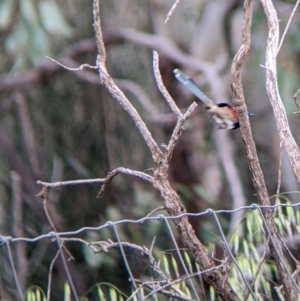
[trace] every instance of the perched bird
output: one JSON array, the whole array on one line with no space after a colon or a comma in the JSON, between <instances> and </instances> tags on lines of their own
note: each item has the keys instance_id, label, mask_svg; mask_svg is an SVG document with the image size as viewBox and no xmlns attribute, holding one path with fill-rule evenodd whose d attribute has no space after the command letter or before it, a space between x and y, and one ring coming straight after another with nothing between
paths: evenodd
<instances>
[{"instance_id":1,"label":"perched bird","mask_svg":"<svg viewBox=\"0 0 300 301\"><path fill-rule=\"evenodd\" d=\"M206 105L206 108L217 125L219 129L229 129L233 130L239 128L239 121L237 113L235 108L233 108L230 104L226 103L219 103L217 104L203 93L193 80L185 75L182 71L178 69L174 69L174 73L176 78L182 83L198 98ZM249 116L254 116L254 114L248 113Z\"/></svg>"}]
</instances>

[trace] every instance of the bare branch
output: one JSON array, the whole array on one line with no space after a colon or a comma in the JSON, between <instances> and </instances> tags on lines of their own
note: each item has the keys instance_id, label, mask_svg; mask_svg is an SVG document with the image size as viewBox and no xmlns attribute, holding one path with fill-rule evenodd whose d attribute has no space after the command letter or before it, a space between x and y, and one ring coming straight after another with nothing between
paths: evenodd
<instances>
[{"instance_id":1,"label":"bare branch","mask_svg":"<svg viewBox=\"0 0 300 301\"><path fill-rule=\"evenodd\" d=\"M152 215L156 212L163 210L165 210L165 206L161 206L157 208L156 208L146 215L146 217L148 217Z\"/></svg>"},{"instance_id":2,"label":"bare branch","mask_svg":"<svg viewBox=\"0 0 300 301\"><path fill-rule=\"evenodd\" d=\"M129 115L131 117L146 143L152 154L152 156L155 162L158 162L162 154L162 153L147 127L136 110L125 96L123 92L117 87L112 79L106 71L103 70L99 72L102 79L103 86L105 86L113 98L116 99L123 108Z\"/></svg>"},{"instance_id":3,"label":"bare branch","mask_svg":"<svg viewBox=\"0 0 300 301\"><path fill-rule=\"evenodd\" d=\"M166 89L162 81L161 75L159 69L159 57L157 52L155 50L153 53L153 65L154 73L157 85L160 91L164 97L171 109L177 117L178 119L182 119L183 116L181 112L177 106L167 90Z\"/></svg>"},{"instance_id":4,"label":"bare branch","mask_svg":"<svg viewBox=\"0 0 300 301\"><path fill-rule=\"evenodd\" d=\"M59 249L51 262L49 269L48 278L47 295L47 301L50 301L51 299L51 290L52 280L52 276L54 265L56 261L60 254L60 250Z\"/></svg>"},{"instance_id":5,"label":"bare branch","mask_svg":"<svg viewBox=\"0 0 300 301\"><path fill-rule=\"evenodd\" d=\"M181 135L184 128L185 127L183 127L186 120L192 113L197 106L197 105L194 101L190 106L185 114L179 119L178 120L176 125L174 129L167 147L166 148L166 153L164 157L164 163L168 165L171 159L173 152L174 149L178 140Z\"/></svg>"},{"instance_id":6,"label":"bare branch","mask_svg":"<svg viewBox=\"0 0 300 301\"><path fill-rule=\"evenodd\" d=\"M232 72L232 83L233 103L238 112L240 123L242 136L246 149L250 170L251 170L253 183L257 193L260 204L265 205L269 204L269 198L265 183L264 177L260 166L252 134L245 101L242 84L241 75L242 64L243 64L250 48L253 2L252 0L245 0L244 5L244 13L243 38L243 43L233 60L231 72Z\"/></svg>"},{"instance_id":7,"label":"bare branch","mask_svg":"<svg viewBox=\"0 0 300 301\"><path fill-rule=\"evenodd\" d=\"M96 66L92 66L88 64L81 64L79 67L75 68L68 67L65 65L52 58L48 56L45 57L47 58L58 65L70 71L80 71L84 69L85 68L93 69L97 69L98 71L98 67Z\"/></svg>"},{"instance_id":8,"label":"bare branch","mask_svg":"<svg viewBox=\"0 0 300 301\"><path fill-rule=\"evenodd\" d=\"M182 131L184 122L192 112L197 104L192 104L186 113L178 121L169 143L164 152L160 150L141 118L124 95L114 83L106 70L105 62L101 55L103 43L99 16L97 15L94 22L96 38L102 41L97 41L98 51L97 65L99 70L101 81L113 98L117 100L134 121L151 152L155 164L154 169L154 178L147 175L146 180L150 181L153 185L160 193L167 211L172 217L186 212L185 208L182 203L179 196L172 188L169 182L168 177L169 162L176 142ZM227 280L218 269L203 245L199 240L195 233L186 216L174 220L175 225L182 242L193 255L197 263L201 266L202 270L206 271L203 276L207 283L213 286L220 297L225 301L237 301L238 297L229 284ZM108 175L107 180L101 189L100 194L112 178L120 172L116 172ZM94 14L98 8L94 1ZM167 43L171 46L169 51L172 51L173 44ZM141 174L132 174L138 176Z\"/></svg>"},{"instance_id":9,"label":"bare branch","mask_svg":"<svg viewBox=\"0 0 300 301\"><path fill-rule=\"evenodd\" d=\"M106 54L104 46L103 37L101 27L99 5L98 0L93 0L94 8L94 28L96 37L98 52L97 61L96 63L99 69L99 73L101 82L109 92L111 96L119 102L119 103L132 119L140 132L152 154L153 160L157 163L160 159L162 153L145 124L136 110L129 101L124 94L116 85L110 76L107 72L105 64Z\"/></svg>"},{"instance_id":10,"label":"bare branch","mask_svg":"<svg viewBox=\"0 0 300 301\"><path fill-rule=\"evenodd\" d=\"M93 14L94 24L93 24L96 37L96 41L98 52L98 62L97 66L99 67L100 65L100 70L105 68L106 56L106 52L103 40L102 29L101 31L100 11L99 0L93 0Z\"/></svg>"},{"instance_id":11,"label":"bare branch","mask_svg":"<svg viewBox=\"0 0 300 301\"><path fill-rule=\"evenodd\" d=\"M256 149L252 135L248 116L246 112L246 107L241 78L241 67L250 48L253 4L253 0L245 0L244 5L243 43L235 57L232 66L232 75L233 81L232 85L233 95L233 102L237 109L240 120L242 137L246 148L247 156L252 176L252 180L257 193L258 199L260 205L270 205L269 198L264 178L257 155ZM279 96L276 80L276 55L278 40L278 22L276 12L271 1L265 0L261 0L263 6L268 19L269 29L269 33L267 49L267 60L266 64L267 76L267 88L268 82L273 82L272 93L269 85L269 98ZM263 212L269 231L265 231L274 238L270 241L269 247L285 290L286 295L288 300L296 300L295 292L290 278L289 278L281 261L282 249L280 242L276 235L276 230L273 219L273 214L271 210L263 210ZM278 110L275 116L277 124L282 117ZM285 130L289 127L286 123ZM277 121L277 114L279 118ZM280 135L283 140L284 138Z\"/></svg>"},{"instance_id":12,"label":"bare branch","mask_svg":"<svg viewBox=\"0 0 300 301\"><path fill-rule=\"evenodd\" d=\"M288 154L294 174L296 178L298 185L300 185L300 153L299 148L291 132L288 122L286 111L280 96L278 87L276 63L279 35L279 24L276 11L271 0L260 0L264 9L267 18L269 31L267 43L266 54L266 83L267 93L273 108L277 129L283 144Z\"/></svg>"},{"instance_id":13,"label":"bare branch","mask_svg":"<svg viewBox=\"0 0 300 301\"><path fill-rule=\"evenodd\" d=\"M124 174L137 177L149 182L153 184L153 180L154 180L152 176L148 175L145 173L128 169L127 168L119 167L110 172L107 177L106 177L103 185L97 196L97 198L100 198L103 192L104 192L108 185L116 175L120 174Z\"/></svg>"},{"instance_id":14,"label":"bare branch","mask_svg":"<svg viewBox=\"0 0 300 301\"><path fill-rule=\"evenodd\" d=\"M99 198L113 178L118 174L124 174L137 177L149 182L153 183L153 177L150 176L145 173L128 169L127 168L119 167L110 172L106 178L86 179L75 180L69 181L62 181L51 183L37 180L37 184L44 186L44 188L54 188L66 186L77 185L82 185L98 183L104 183L104 184L101 189L97 196ZM43 199L45 198L45 191L43 190L37 195Z\"/></svg>"},{"instance_id":15,"label":"bare branch","mask_svg":"<svg viewBox=\"0 0 300 301\"><path fill-rule=\"evenodd\" d=\"M210 269L190 274L190 275L183 277L180 278L166 284L162 286L154 287L151 289L151 293L145 296L145 300L146 299L154 294L154 293L159 292L163 289L175 284L182 282L190 278L200 275L205 275L206 273L211 274L209 273L215 272L224 268L224 264L221 264Z\"/></svg>"},{"instance_id":16,"label":"bare branch","mask_svg":"<svg viewBox=\"0 0 300 301\"><path fill-rule=\"evenodd\" d=\"M144 246L142 247L138 245L127 242L121 242L122 247L127 247L136 250L142 254L147 256L150 264L150 266L157 274L162 280L168 281L167 277L160 268L159 265L154 257L152 253L152 248L149 249ZM91 248L96 253L105 252L109 252L110 249L115 248L120 248L120 242L106 241L104 241L88 242L80 238L61 238L61 241L65 242L66 241L76 241L84 243L87 246Z\"/></svg>"},{"instance_id":17,"label":"bare branch","mask_svg":"<svg viewBox=\"0 0 300 301\"><path fill-rule=\"evenodd\" d=\"M95 179L84 179L67 181L63 181L55 182L51 183L38 180L36 183L45 187L53 188L65 186L78 185L92 184L97 183L101 183L105 182L106 178L97 178Z\"/></svg>"},{"instance_id":18,"label":"bare branch","mask_svg":"<svg viewBox=\"0 0 300 301\"><path fill-rule=\"evenodd\" d=\"M47 207L48 200L49 188L47 187L43 187L43 188L36 196L42 199L43 201L43 206L44 212L51 227L54 232L57 232L57 230L51 217L49 211ZM62 245L62 247L66 252L71 260L75 260L71 253L70 252L65 245Z\"/></svg>"}]
</instances>

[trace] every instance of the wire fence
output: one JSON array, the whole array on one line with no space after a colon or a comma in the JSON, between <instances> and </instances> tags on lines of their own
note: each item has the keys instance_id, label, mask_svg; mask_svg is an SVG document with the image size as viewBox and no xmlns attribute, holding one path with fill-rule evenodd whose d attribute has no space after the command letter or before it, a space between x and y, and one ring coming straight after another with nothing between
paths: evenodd
<instances>
[{"instance_id":1,"label":"wire fence","mask_svg":"<svg viewBox=\"0 0 300 301\"><path fill-rule=\"evenodd\" d=\"M274 239L270 234L270 230L263 214L263 209L271 209L275 212L279 209L292 210L294 214L285 213L287 222L294 223L300 222L296 217L300 203L295 204L279 204L272 206L260 206L256 204L245 206L232 210L216 210L208 209L199 213L186 213L176 216L168 216L161 214L154 217L149 216L136 220L125 219L116 221L109 221L104 224L97 227L84 227L75 231L65 232L50 232L33 238L19 237L13 237L0 235L1 256L2 260L8 260L13 277L14 285L17 291L19 300L25 300L19 281L12 249L13 246L17 247L17 243L34 243L43 240L49 240L57 243L58 250L56 258L53 261L60 257L62 262L64 271L72 292L74 299L78 301L80 299L77 293L68 265L64 249L66 241L74 241L82 243L92 248L94 252L106 251L112 247L118 247L123 262L126 268L133 290L133 294L126 300L145 300L150 297L171 287L173 290L176 283L185 281L188 285L191 291L191 296L184 295L177 291L169 292L165 291L163 294L178 300L200 300L199 295L199 290L192 278L202 276L206 271L201 271L193 272L191 268L191 264L187 259L186 255L178 245L175 231L170 224L173 220L182 218L184 216L197 219L209 216L212 218L219 233L216 234L223 245L226 252L228 261L234 266L239 275L239 279L242 279L243 285L246 289L246 294L251 294L253 300L263 300L257 294L254 283L247 273L247 269L241 265L237 258L236 249L233 241L226 237L219 218L220 214L231 215L240 211L247 212L256 212L260 219L263 230L267 234L272 244ZM174 248L180 269L183 273L178 279L171 281L167 274L160 269L159 264L152 255L153 247L153 242L149 249L132 244L121 240L120 227L126 224L144 225L147 221L151 223L158 222L164 224L169 238ZM151 266L159 275L161 280L152 280L141 283L134 278L132 268L129 262L128 257L124 249L128 247L131 247L147 255ZM111 241L113 240L88 242L78 237L81 234L89 232L99 232L105 229L111 229L114 236L115 242ZM291 273L291 266L288 262L287 258L283 258L281 254L276 250L283 266L287 274L294 286L300 297L300 289L297 283L297 270ZM216 266L216 269L224 269L228 263L223 260L220 264ZM146 295L142 292L141 287L151 289L150 294ZM293 240L293 234L289 232L289 239ZM282 239L282 243L286 245Z\"/></svg>"}]
</instances>

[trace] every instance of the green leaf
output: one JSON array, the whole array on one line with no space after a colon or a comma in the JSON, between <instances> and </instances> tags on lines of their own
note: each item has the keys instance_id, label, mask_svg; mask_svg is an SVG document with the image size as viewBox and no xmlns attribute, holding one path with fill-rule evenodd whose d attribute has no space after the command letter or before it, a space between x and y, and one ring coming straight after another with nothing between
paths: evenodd
<instances>
[{"instance_id":1,"label":"green leaf","mask_svg":"<svg viewBox=\"0 0 300 301\"><path fill-rule=\"evenodd\" d=\"M104 293L103 292L100 286L97 287L98 296L100 301L107 301L107 300Z\"/></svg>"},{"instance_id":2,"label":"green leaf","mask_svg":"<svg viewBox=\"0 0 300 301\"><path fill-rule=\"evenodd\" d=\"M110 300L117 300L117 294L116 290L112 287L109 287L108 289L108 293L110 297Z\"/></svg>"},{"instance_id":3,"label":"green leaf","mask_svg":"<svg viewBox=\"0 0 300 301\"><path fill-rule=\"evenodd\" d=\"M5 45L7 52L14 56L15 58L14 64L12 68L12 71L17 70L19 70L25 67L26 63L26 52L27 54L29 48L28 37L28 32L25 25L23 20L19 20L15 25L12 32L7 39Z\"/></svg>"},{"instance_id":4,"label":"green leaf","mask_svg":"<svg viewBox=\"0 0 300 301\"><path fill-rule=\"evenodd\" d=\"M41 17L41 21L44 27L49 33L66 37L68 37L72 36L73 32L73 31L71 27L67 22L65 19L61 10L58 6L55 1L51 0L44 0L39 3L39 9Z\"/></svg>"},{"instance_id":5,"label":"green leaf","mask_svg":"<svg viewBox=\"0 0 300 301\"><path fill-rule=\"evenodd\" d=\"M68 282L65 282L64 285L64 301L71 301L71 290L70 286Z\"/></svg>"},{"instance_id":6,"label":"green leaf","mask_svg":"<svg viewBox=\"0 0 300 301\"><path fill-rule=\"evenodd\" d=\"M39 22L38 20L39 18L34 1L30 0L24 0L20 2L20 12L25 22L31 26L39 26Z\"/></svg>"},{"instance_id":7,"label":"green leaf","mask_svg":"<svg viewBox=\"0 0 300 301\"><path fill-rule=\"evenodd\" d=\"M0 28L6 29L4 28L6 28L11 24L13 16L13 11L14 1L12 0L1 0L0 3Z\"/></svg>"}]
</instances>

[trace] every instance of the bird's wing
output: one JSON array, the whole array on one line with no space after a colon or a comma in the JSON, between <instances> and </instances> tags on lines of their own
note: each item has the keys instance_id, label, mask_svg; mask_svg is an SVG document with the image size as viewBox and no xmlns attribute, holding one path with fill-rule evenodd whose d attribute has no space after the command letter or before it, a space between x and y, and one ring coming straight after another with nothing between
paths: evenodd
<instances>
[{"instance_id":1,"label":"bird's wing","mask_svg":"<svg viewBox=\"0 0 300 301\"><path fill-rule=\"evenodd\" d=\"M176 78L183 84L198 98L206 105L209 107L211 107L215 105L215 102L205 95L191 78L187 77L180 69L174 69L174 73Z\"/></svg>"}]
</instances>

